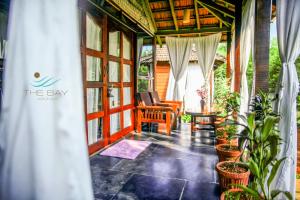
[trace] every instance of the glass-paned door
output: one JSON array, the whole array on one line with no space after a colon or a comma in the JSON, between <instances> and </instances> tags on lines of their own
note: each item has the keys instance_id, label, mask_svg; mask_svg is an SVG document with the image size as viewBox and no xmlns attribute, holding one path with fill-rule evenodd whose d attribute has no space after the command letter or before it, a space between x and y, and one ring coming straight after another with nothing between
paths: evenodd
<instances>
[{"instance_id":1,"label":"glass-paned door","mask_svg":"<svg viewBox=\"0 0 300 200\"><path fill-rule=\"evenodd\" d=\"M128 132L129 129L133 129L133 117L132 110L134 106L133 97L133 63L132 35L124 32L120 30L114 26L110 26L108 35L109 49L108 74L109 80L108 84L110 94L109 101L110 127L110 135L113 138L118 138L117 136Z\"/></svg>"},{"instance_id":2,"label":"glass-paned door","mask_svg":"<svg viewBox=\"0 0 300 200\"><path fill-rule=\"evenodd\" d=\"M133 33L124 31L121 26L110 20L106 15L100 16L101 14L93 15L94 11L88 12L86 7L82 9L85 10L81 12L81 53L85 104L86 122L87 142L89 146L89 152L93 153L112 142L120 138L134 129L133 123L134 113L134 76L133 78L134 66Z\"/></svg>"},{"instance_id":3,"label":"glass-paned door","mask_svg":"<svg viewBox=\"0 0 300 200\"><path fill-rule=\"evenodd\" d=\"M82 58L84 91L85 101L86 119L87 141L88 145L92 146L105 140L104 133L104 92L106 88L104 86L104 64L106 59L105 57L103 41L107 33L104 26L103 20L99 19L88 12L81 12L81 52Z\"/></svg>"}]
</instances>

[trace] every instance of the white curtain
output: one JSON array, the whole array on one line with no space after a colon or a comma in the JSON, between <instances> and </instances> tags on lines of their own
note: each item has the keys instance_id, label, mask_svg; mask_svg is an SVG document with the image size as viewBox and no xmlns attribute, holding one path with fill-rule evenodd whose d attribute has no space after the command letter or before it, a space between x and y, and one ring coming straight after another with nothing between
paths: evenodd
<instances>
[{"instance_id":1,"label":"white curtain","mask_svg":"<svg viewBox=\"0 0 300 200\"><path fill-rule=\"evenodd\" d=\"M281 117L279 125L280 135L283 140L283 142L280 148L281 152L278 158L287 157L279 171L277 178L274 184L274 188L289 191L295 196L296 167L297 161L297 136L296 113L297 110L296 105L296 99L299 89L299 85L296 68L294 63L300 53L300 0L277 0L276 10L277 18L277 33L280 55L282 62L282 69L280 75L280 81L279 110Z\"/></svg>"},{"instance_id":2,"label":"white curtain","mask_svg":"<svg viewBox=\"0 0 300 200\"><path fill-rule=\"evenodd\" d=\"M11 200L30 200L34 199L45 200L61 199L86 200L93 199L90 170L85 133L81 65L80 59L77 0L62 1L34 0L11 0L8 37L9 41L7 52L7 59L5 71L3 109L1 114L0 149L0 199ZM48 82L40 81L47 76ZM60 93L53 95L52 91Z\"/></svg>"},{"instance_id":3,"label":"white curtain","mask_svg":"<svg viewBox=\"0 0 300 200\"><path fill-rule=\"evenodd\" d=\"M198 88L200 91L202 84L203 86L205 82L202 71L199 65L200 64L196 64L192 63L190 64L189 64L186 77L185 96L184 95L185 103L184 101L186 111L196 111L200 112L201 111L200 100L201 100L200 96L198 96L197 92Z\"/></svg>"},{"instance_id":4,"label":"white curtain","mask_svg":"<svg viewBox=\"0 0 300 200\"><path fill-rule=\"evenodd\" d=\"M173 100L174 89L175 85L175 80L173 75L172 68L170 70L169 76L167 89L166 96L166 100ZM178 85L180 92L180 93L184 98L185 92L186 79L188 70L185 70L185 72L181 79L178 81ZM157 78L159 82L159 77L157 77Z\"/></svg>"},{"instance_id":5,"label":"white curtain","mask_svg":"<svg viewBox=\"0 0 300 200\"><path fill-rule=\"evenodd\" d=\"M213 67L217 49L219 43L221 39L222 33L217 33L219 34L214 34L209 36L203 37L198 37L193 39L194 43L195 43L196 51L198 59L198 62L202 70L203 76L205 80L206 87L208 90L208 97L211 97L210 96L210 89L209 80ZM206 105L208 105L208 110L210 110L211 99L209 98L207 103L206 101Z\"/></svg>"},{"instance_id":6,"label":"white curtain","mask_svg":"<svg viewBox=\"0 0 300 200\"><path fill-rule=\"evenodd\" d=\"M241 98L240 107L240 114L245 116L248 111L249 99L249 95L247 77L246 72L247 74L247 69L252 48L253 48L254 37L255 15L255 0L248 0L243 10L242 14L241 35L240 42L240 46L241 78L241 83L240 94Z\"/></svg>"},{"instance_id":7,"label":"white curtain","mask_svg":"<svg viewBox=\"0 0 300 200\"><path fill-rule=\"evenodd\" d=\"M191 52L192 48L192 42L190 38L182 38L166 37L166 42L169 54L170 59L171 69L174 79L174 87L173 89L168 86L168 93L172 93L172 100L180 100L182 101L184 95L182 90L180 90L179 82L182 78L186 72L188 65Z\"/></svg>"},{"instance_id":8,"label":"white curtain","mask_svg":"<svg viewBox=\"0 0 300 200\"><path fill-rule=\"evenodd\" d=\"M136 49L137 53L136 66L139 67L140 63L140 59L142 54L143 44L143 38L141 37L137 39L137 51Z\"/></svg>"}]
</instances>

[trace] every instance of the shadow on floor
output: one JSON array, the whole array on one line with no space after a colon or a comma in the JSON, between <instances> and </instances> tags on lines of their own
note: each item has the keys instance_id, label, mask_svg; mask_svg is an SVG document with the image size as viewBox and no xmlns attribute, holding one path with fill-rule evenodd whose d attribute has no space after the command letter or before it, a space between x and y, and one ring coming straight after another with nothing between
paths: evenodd
<instances>
[{"instance_id":1,"label":"shadow on floor","mask_svg":"<svg viewBox=\"0 0 300 200\"><path fill-rule=\"evenodd\" d=\"M112 200L120 199L121 200L176 200L180 199L185 200L219 200L219 188L215 166L218 160L214 147L214 134L208 131L198 132L191 136L189 124L183 124L180 131L175 131L169 136L152 132L145 132L139 135L135 134L125 137L128 139L152 141L151 145L134 160L130 160L118 158L102 156L98 154L90 158L93 186L95 199Z\"/></svg>"}]
</instances>

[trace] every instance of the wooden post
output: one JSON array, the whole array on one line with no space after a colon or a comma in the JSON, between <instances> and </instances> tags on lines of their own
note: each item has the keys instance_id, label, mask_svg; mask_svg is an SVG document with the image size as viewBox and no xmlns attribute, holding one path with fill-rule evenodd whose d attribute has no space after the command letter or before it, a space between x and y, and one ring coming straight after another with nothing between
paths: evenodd
<instances>
[{"instance_id":1,"label":"wooden post","mask_svg":"<svg viewBox=\"0 0 300 200\"><path fill-rule=\"evenodd\" d=\"M240 39L241 31L242 13L242 1L238 1L236 2L235 13L235 70L234 77L235 75L234 91L239 93L240 91L241 78L240 75Z\"/></svg>"},{"instance_id":2,"label":"wooden post","mask_svg":"<svg viewBox=\"0 0 300 200\"><path fill-rule=\"evenodd\" d=\"M153 91L157 91L155 82L156 78L156 67L157 63L156 60L157 62L156 57L156 37L153 37L152 51L153 57L153 61L152 66L153 64L152 68L153 66L153 78L152 82L153 86L152 84L153 87L153 89L152 87Z\"/></svg>"},{"instance_id":3,"label":"wooden post","mask_svg":"<svg viewBox=\"0 0 300 200\"><path fill-rule=\"evenodd\" d=\"M226 56L227 61L226 74L226 78L229 79L230 79L231 75L231 65L230 61L231 63L230 56L231 44L232 40L231 36L231 32L227 32L227 58ZM228 81L229 86L230 85L230 81Z\"/></svg>"},{"instance_id":4,"label":"wooden post","mask_svg":"<svg viewBox=\"0 0 300 200\"><path fill-rule=\"evenodd\" d=\"M270 28L271 12L272 0L256 0L255 11L255 27L254 44L255 78L255 94L260 90L264 91L268 91L268 87L269 59L270 34Z\"/></svg>"}]
</instances>

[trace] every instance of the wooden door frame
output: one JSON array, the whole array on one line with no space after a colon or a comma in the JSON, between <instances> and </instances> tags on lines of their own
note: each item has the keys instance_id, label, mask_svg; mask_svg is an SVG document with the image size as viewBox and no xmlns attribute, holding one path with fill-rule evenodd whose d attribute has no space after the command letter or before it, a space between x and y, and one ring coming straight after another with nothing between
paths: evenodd
<instances>
[{"instance_id":1,"label":"wooden door frame","mask_svg":"<svg viewBox=\"0 0 300 200\"><path fill-rule=\"evenodd\" d=\"M81 4L80 9L82 10L81 19L81 47L82 67L84 98L84 104L86 132L87 143L88 145L88 122L89 120L102 118L102 129L103 139L98 141L95 143L88 146L89 154L93 154L109 144L117 140L134 130L135 123L134 125L135 93L135 64L134 60L136 56L135 53L136 36L134 32L127 31L120 27L120 56L119 58L109 55L109 51L108 47L109 41L109 23L115 23L106 14L102 14L89 4ZM110 109L109 106L108 89L109 85L108 74L108 64L110 60L114 61L115 60L120 63L120 82L113 84L120 87L120 107ZM102 32L102 51L100 52L86 48L86 13L90 13L97 22L97 24L101 26ZM86 56L88 55L101 58L102 82L87 82L86 79L87 68L86 63ZM102 110L98 112L87 114L87 88L102 88ZM113 135L110 135L110 114L115 113L120 111L120 115L121 130ZM128 39L131 41L131 59L129 60L123 58L123 35L129 35ZM123 87L131 87L131 104L123 106ZM123 83L123 64L129 64L131 69L131 81L127 83ZM131 109L131 126L124 128L124 111Z\"/></svg>"}]
</instances>

